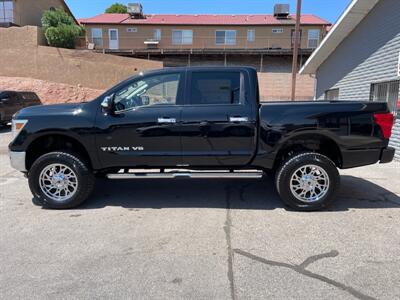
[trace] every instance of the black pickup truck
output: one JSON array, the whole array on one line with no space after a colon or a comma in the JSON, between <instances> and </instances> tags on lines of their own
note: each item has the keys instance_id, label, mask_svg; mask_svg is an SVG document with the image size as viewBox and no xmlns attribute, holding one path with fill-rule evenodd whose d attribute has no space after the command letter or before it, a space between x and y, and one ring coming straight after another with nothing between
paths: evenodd
<instances>
[{"instance_id":1,"label":"black pickup truck","mask_svg":"<svg viewBox=\"0 0 400 300\"><path fill-rule=\"evenodd\" d=\"M155 71L133 77L117 85L96 99L88 103L39 106L22 109L13 118L13 140L9 146L11 163L14 168L27 174L30 188L37 202L48 208L70 208L81 204L92 192L96 177L106 177L110 179L171 178L183 177L208 178L261 177L264 173L275 174L277 192L286 204L298 210L316 210L326 207L334 198L334 193L338 190L340 179L337 168L349 168L392 161L395 152L388 145L393 123L393 116L389 111L386 103L368 102L328 102L324 101L260 103L256 69L244 67L203 67L199 68L174 68Z\"/></svg>"}]
</instances>

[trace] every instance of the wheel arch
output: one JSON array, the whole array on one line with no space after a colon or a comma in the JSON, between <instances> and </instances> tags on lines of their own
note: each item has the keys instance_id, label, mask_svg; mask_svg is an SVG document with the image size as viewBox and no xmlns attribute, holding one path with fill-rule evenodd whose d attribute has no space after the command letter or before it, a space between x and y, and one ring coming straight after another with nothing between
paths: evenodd
<instances>
[{"instance_id":1,"label":"wheel arch","mask_svg":"<svg viewBox=\"0 0 400 300\"><path fill-rule=\"evenodd\" d=\"M276 154L274 162L274 167L278 167L287 157L293 155L293 153L297 153L307 151L316 152L326 156L334 162L336 166L340 168L343 162L342 153L338 142L332 137L328 135L322 133L310 132L302 132L297 134L293 135L286 139L281 142L279 146L276 150Z\"/></svg>"},{"instance_id":2,"label":"wheel arch","mask_svg":"<svg viewBox=\"0 0 400 300\"><path fill-rule=\"evenodd\" d=\"M26 168L28 172L34 162L38 158L43 154L55 151L65 151L73 153L77 155L86 162L88 163L88 167L92 168L93 162L86 147L77 138L70 135L66 133L60 132L48 132L40 135L36 137L31 141L27 147L26 154Z\"/></svg>"}]
</instances>

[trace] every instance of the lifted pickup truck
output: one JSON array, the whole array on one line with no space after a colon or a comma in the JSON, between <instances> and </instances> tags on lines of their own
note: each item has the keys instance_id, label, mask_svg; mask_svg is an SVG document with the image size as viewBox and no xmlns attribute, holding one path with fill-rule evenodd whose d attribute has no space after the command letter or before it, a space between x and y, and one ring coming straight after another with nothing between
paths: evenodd
<instances>
[{"instance_id":1,"label":"lifted pickup truck","mask_svg":"<svg viewBox=\"0 0 400 300\"><path fill-rule=\"evenodd\" d=\"M96 99L88 103L39 106L22 109L13 119L13 129L14 139L9 146L11 163L14 168L27 174L30 188L37 202L46 207L59 209L75 207L87 199L93 189L96 177L106 177L112 179L196 177L261 177L265 172L275 174L276 188L282 200L288 205L299 210L316 210L326 207L334 198L334 193L338 190L340 179L337 168L351 168L380 162L385 163L392 161L395 152L388 145L393 123L393 116L389 111L386 103L368 102L279 102L260 104L256 69L244 67L222 68L218 67L174 68L155 71L133 77L117 85Z\"/></svg>"}]
</instances>

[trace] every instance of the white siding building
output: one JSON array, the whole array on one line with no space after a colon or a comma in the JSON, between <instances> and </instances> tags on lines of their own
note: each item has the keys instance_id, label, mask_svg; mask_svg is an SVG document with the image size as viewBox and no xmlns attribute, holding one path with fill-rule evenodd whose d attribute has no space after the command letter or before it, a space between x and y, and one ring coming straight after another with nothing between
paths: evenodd
<instances>
[{"instance_id":1,"label":"white siding building","mask_svg":"<svg viewBox=\"0 0 400 300\"><path fill-rule=\"evenodd\" d=\"M387 101L392 113L397 114L397 120L392 134L391 143L396 149L396 159L400 160L400 118L399 111L400 87L400 0L354 0L328 34L300 71L301 74L316 74L315 100L352 100Z\"/></svg>"}]
</instances>

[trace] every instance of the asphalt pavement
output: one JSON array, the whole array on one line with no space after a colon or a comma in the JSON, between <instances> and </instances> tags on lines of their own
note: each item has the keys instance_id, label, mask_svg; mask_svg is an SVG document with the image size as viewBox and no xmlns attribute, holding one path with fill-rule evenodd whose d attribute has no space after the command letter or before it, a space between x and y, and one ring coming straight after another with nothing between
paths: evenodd
<instances>
[{"instance_id":1,"label":"asphalt pavement","mask_svg":"<svg viewBox=\"0 0 400 300\"><path fill-rule=\"evenodd\" d=\"M342 171L342 185L335 204L326 211L308 213L291 211L283 206L276 194L272 179L267 177L259 180L239 179L220 180L212 179L191 180L187 179L141 180L125 181L99 180L92 196L82 207L70 210L46 210L33 204L26 178L10 167L6 148L11 137L8 129L1 129L0 134L0 299L115 299L366 299L400 299L400 162Z\"/></svg>"}]
</instances>

